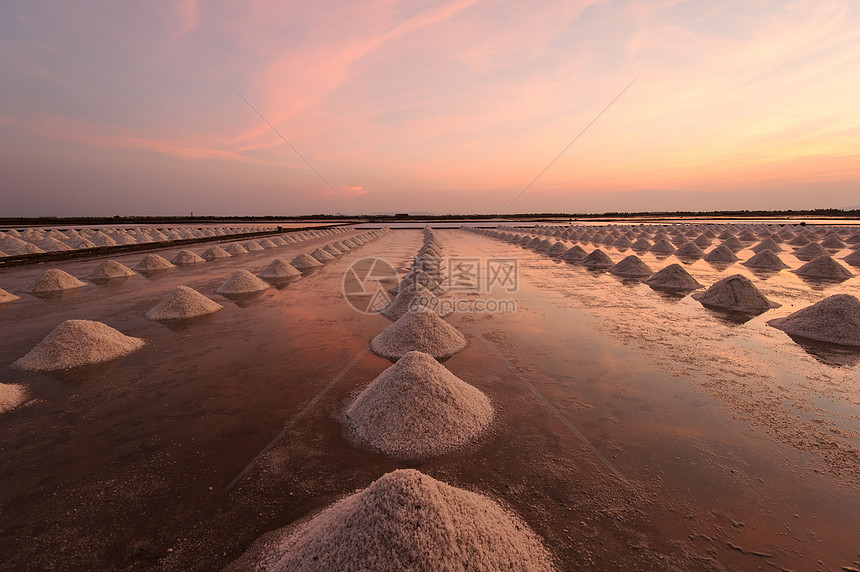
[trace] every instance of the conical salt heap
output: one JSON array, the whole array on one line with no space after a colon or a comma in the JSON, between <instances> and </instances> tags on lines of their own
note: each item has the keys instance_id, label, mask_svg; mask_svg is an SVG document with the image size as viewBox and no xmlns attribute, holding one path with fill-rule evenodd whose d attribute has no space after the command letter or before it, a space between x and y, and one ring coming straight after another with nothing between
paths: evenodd
<instances>
[{"instance_id":1,"label":"conical salt heap","mask_svg":"<svg viewBox=\"0 0 860 572\"><path fill-rule=\"evenodd\" d=\"M324 263L334 260L335 257L321 249L318 248L312 252L311 256L319 262Z\"/></svg>"},{"instance_id":2,"label":"conical salt heap","mask_svg":"<svg viewBox=\"0 0 860 572\"><path fill-rule=\"evenodd\" d=\"M671 254L675 252L675 248L668 240L664 239L660 239L653 244L648 250L653 253L658 254Z\"/></svg>"},{"instance_id":3,"label":"conical salt heap","mask_svg":"<svg viewBox=\"0 0 860 572\"><path fill-rule=\"evenodd\" d=\"M829 255L824 255L818 257L795 270L792 271L800 276L810 278L818 278L841 281L852 277L853 273Z\"/></svg>"},{"instance_id":4,"label":"conical salt heap","mask_svg":"<svg viewBox=\"0 0 860 572\"><path fill-rule=\"evenodd\" d=\"M852 266L860 266L860 249L853 251L853 252L847 256L842 259Z\"/></svg>"},{"instance_id":5,"label":"conical salt heap","mask_svg":"<svg viewBox=\"0 0 860 572\"><path fill-rule=\"evenodd\" d=\"M704 257L704 253L694 242L686 242L681 245L678 248L674 253L677 258L698 259Z\"/></svg>"},{"instance_id":6,"label":"conical salt heap","mask_svg":"<svg viewBox=\"0 0 860 572\"><path fill-rule=\"evenodd\" d=\"M635 251L644 252L651 248L653 245L648 239L643 237L644 238L640 238L631 244L630 248Z\"/></svg>"},{"instance_id":7,"label":"conical salt heap","mask_svg":"<svg viewBox=\"0 0 860 572\"><path fill-rule=\"evenodd\" d=\"M218 259L226 258L230 258L232 255L228 252L222 248L216 245L206 250L201 256L205 261L210 261Z\"/></svg>"},{"instance_id":8,"label":"conical salt heap","mask_svg":"<svg viewBox=\"0 0 860 572\"><path fill-rule=\"evenodd\" d=\"M143 260L133 267L133 269L139 272L149 272L153 271L164 270L175 267L174 265L161 256L154 254L146 255Z\"/></svg>"},{"instance_id":9,"label":"conical salt heap","mask_svg":"<svg viewBox=\"0 0 860 572\"><path fill-rule=\"evenodd\" d=\"M150 320L176 320L192 318L210 314L220 310L224 307L188 286L180 285L175 288L158 304L149 311L145 317Z\"/></svg>"},{"instance_id":10,"label":"conical salt heap","mask_svg":"<svg viewBox=\"0 0 860 572\"><path fill-rule=\"evenodd\" d=\"M248 253L248 250L244 248L241 244L237 243L233 243L229 245L223 250L232 256L236 256Z\"/></svg>"},{"instance_id":11,"label":"conical salt heap","mask_svg":"<svg viewBox=\"0 0 860 572\"><path fill-rule=\"evenodd\" d=\"M108 280L118 278L123 278L132 276L137 273L126 266L114 260L106 260L96 267L93 271L87 278L90 280Z\"/></svg>"},{"instance_id":12,"label":"conical salt heap","mask_svg":"<svg viewBox=\"0 0 860 572\"><path fill-rule=\"evenodd\" d=\"M190 250L182 250L171 259L171 263L175 265L191 265L205 262L206 260Z\"/></svg>"},{"instance_id":13,"label":"conical salt heap","mask_svg":"<svg viewBox=\"0 0 860 572\"><path fill-rule=\"evenodd\" d=\"M820 243L825 248L837 252L842 249L847 245L841 239L834 235L830 235Z\"/></svg>"},{"instance_id":14,"label":"conical salt heap","mask_svg":"<svg viewBox=\"0 0 860 572\"><path fill-rule=\"evenodd\" d=\"M302 252L289 263L298 270L303 271L321 267L323 264L310 255Z\"/></svg>"},{"instance_id":15,"label":"conical salt heap","mask_svg":"<svg viewBox=\"0 0 860 572\"><path fill-rule=\"evenodd\" d=\"M260 272L259 276L264 279L271 280L281 280L295 277L301 275L301 272L291 265L282 259L278 258L272 261L269 265Z\"/></svg>"},{"instance_id":16,"label":"conical salt heap","mask_svg":"<svg viewBox=\"0 0 860 572\"><path fill-rule=\"evenodd\" d=\"M606 253L599 249L596 249L580 261L580 264L591 269L604 269L612 267L615 264L612 260Z\"/></svg>"},{"instance_id":17,"label":"conical salt heap","mask_svg":"<svg viewBox=\"0 0 860 572\"><path fill-rule=\"evenodd\" d=\"M575 245L562 254L561 259L567 262L575 263L579 263L587 256L587 252L583 248L578 245Z\"/></svg>"},{"instance_id":18,"label":"conical salt heap","mask_svg":"<svg viewBox=\"0 0 860 572\"><path fill-rule=\"evenodd\" d=\"M489 399L478 389L462 381L430 355L417 351L411 351L379 375L356 398L345 412L346 424L352 436L360 443L377 452L403 459L418 459L447 453L463 446L478 436L490 423L493 417L493 409Z\"/></svg>"},{"instance_id":19,"label":"conical salt heap","mask_svg":"<svg viewBox=\"0 0 860 572\"><path fill-rule=\"evenodd\" d=\"M765 250L756 254L741 264L754 269L771 270L779 270L790 267L781 260L777 254L769 250Z\"/></svg>"},{"instance_id":20,"label":"conical salt heap","mask_svg":"<svg viewBox=\"0 0 860 572\"><path fill-rule=\"evenodd\" d=\"M467 342L464 336L455 328L446 322L434 312L426 308L413 312L408 312L370 341L370 348L378 355L394 361L400 358L410 351L421 351L439 359L447 358L465 349Z\"/></svg>"},{"instance_id":21,"label":"conical salt heap","mask_svg":"<svg viewBox=\"0 0 860 572\"><path fill-rule=\"evenodd\" d=\"M216 293L220 294L233 295L250 294L264 291L270 287L270 285L246 270L238 270L220 286L216 289Z\"/></svg>"},{"instance_id":22,"label":"conical salt heap","mask_svg":"<svg viewBox=\"0 0 860 572\"><path fill-rule=\"evenodd\" d=\"M527 524L492 500L482 495L454 487L425 475L414 469L399 469L384 475L367 487L333 504L309 520L283 529L271 541L250 550L227 569L231 572L241 570L317 570L321 571L408 570L415 572L458 571L493 572L501 570L516 572L549 572L554 569L551 556Z\"/></svg>"},{"instance_id":23,"label":"conical salt heap","mask_svg":"<svg viewBox=\"0 0 860 572\"><path fill-rule=\"evenodd\" d=\"M847 294L837 294L829 297L817 303L797 311L784 318L771 319L767 324L791 335L814 340L849 346L860 347L860 301L854 296Z\"/></svg>"},{"instance_id":24,"label":"conical salt heap","mask_svg":"<svg viewBox=\"0 0 860 572\"><path fill-rule=\"evenodd\" d=\"M794 251L793 255L800 260L805 261L810 261L820 256L829 256L830 252L818 243L814 242L811 242L806 245Z\"/></svg>"},{"instance_id":25,"label":"conical salt heap","mask_svg":"<svg viewBox=\"0 0 860 572\"><path fill-rule=\"evenodd\" d=\"M0 288L0 304L10 303L16 300L20 299L20 297Z\"/></svg>"},{"instance_id":26,"label":"conical salt heap","mask_svg":"<svg viewBox=\"0 0 860 572\"><path fill-rule=\"evenodd\" d=\"M691 297L705 306L720 309L748 313L760 313L772 308L781 306L767 299L749 279L739 274L721 279L702 293L694 293Z\"/></svg>"},{"instance_id":27,"label":"conical salt heap","mask_svg":"<svg viewBox=\"0 0 860 572\"><path fill-rule=\"evenodd\" d=\"M568 246L564 243L559 241L554 243L547 251L547 255L551 257L556 258L561 256L569 250Z\"/></svg>"},{"instance_id":28,"label":"conical salt heap","mask_svg":"<svg viewBox=\"0 0 860 572\"><path fill-rule=\"evenodd\" d=\"M653 270L636 255L629 255L611 268L609 272L614 275L633 278L642 278L647 277L653 274Z\"/></svg>"},{"instance_id":29,"label":"conical salt heap","mask_svg":"<svg viewBox=\"0 0 860 572\"><path fill-rule=\"evenodd\" d=\"M779 245L773 238L768 237L760 242L759 244L751 248L752 252L759 253L765 250L770 250L774 252L779 252L783 250Z\"/></svg>"},{"instance_id":30,"label":"conical salt heap","mask_svg":"<svg viewBox=\"0 0 860 572\"><path fill-rule=\"evenodd\" d=\"M396 321L409 311L413 311L422 308L427 308L432 311L438 313L442 311L439 299L427 288L422 283L419 282L406 285L398 290L397 294L386 307L380 310L379 313L392 321ZM449 311L443 315L448 315L452 312Z\"/></svg>"},{"instance_id":31,"label":"conical salt heap","mask_svg":"<svg viewBox=\"0 0 860 572\"><path fill-rule=\"evenodd\" d=\"M332 245L329 244L322 247L322 250L330 255L335 258L340 258L344 253Z\"/></svg>"},{"instance_id":32,"label":"conical salt heap","mask_svg":"<svg viewBox=\"0 0 860 572\"><path fill-rule=\"evenodd\" d=\"M434 293L440 292L442 288L438 281L421 269L415 269L409 271L400 282L397 286L396 286L388 291L392 294L396 294L403 288L411 284L420 284L429 290Z\"/></svg>"},{"instance_id":33,"label":"conical salt heap","mask_svg":"<svg viewBox=\"0 0 860 572\"><path fill-rule=\"evenodd\" d=\"M739 261L739 258L734 253L733 251L724 245L718 245L704 256L704 260L710 262L726 263Z\"/></svg>"},{"instance_id":34,"label":"conical salt heap","mask_svg":"<svg viewBox=\"0 0 860 572\"><path fill-rule=\"evenodd\" d=\"M248 241L242 244L247 252L251 252L260 251L264 250L264 247L259 244L258 242L254 241Z\"/></svg>"},{"instance_id":35,"label":"conical salt heap","mask_svg":"<svg viewBox=\"0 0 860 572\"><path fill-rule=\"evenodd\" d=\"M32 284L23 291L36 294L39 293L49 293L56 292L78 288L86 286L86 283L63 271L58 269L48 269Z\"/></svg>"},{"instance_id":36,"label":"conical salt heap","mask_svg":"<svg viewBox=\"0 0 860 572\"><path fill-rule=\"evenodd\" d=\"M645 281L645 283L655 289L662 290L683 292L695 290L704 287L679 264L672 264L662 269Z\"/></svg>"},{"instance_id":37,"label":"conical salt heap","mask_svg":"<svg viewBox=\"0 0 860 572\"><path fill-rule=\"evenodd\" d=\"M733 252L738 252L744 249L745 245L737 237L731 236L722 243L722 246L725 246Z\"/></svg>"},{"instance_id":38,"label":"conical salt heap","mask_svg":"<svg viewBox=\"0 0 860 572\"><path fill-rule=\"evenodd\" d=\"M259 241L259 246L260 246L265 249L277 248L275 247L279 246L274 242L268 238L264 238Z\"/></svg>"},{"instance_id":39,"label":"conical salt heap","mask_svg":"<svg viewBox=\"0 0 860 572\"><path fill-rule=\"evenodd\" d=\"M28 353L12 365L17 368L30 371L45 372L105 362L127 355L141 348L146 343L142 339L126 336L118 331L100 322L84 320L67 320L61 324Z\"/></svg>"}]
</instances>

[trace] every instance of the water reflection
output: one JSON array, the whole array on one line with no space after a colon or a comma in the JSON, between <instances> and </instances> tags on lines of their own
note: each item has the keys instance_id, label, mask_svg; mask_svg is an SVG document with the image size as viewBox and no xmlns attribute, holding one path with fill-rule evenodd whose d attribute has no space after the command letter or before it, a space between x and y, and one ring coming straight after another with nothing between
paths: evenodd
<instances>
[{"instance_id":1,"label":"water reflection","mask_svg":"<svg viewBox=\"0 0 860 572\"><path fill-rule=\"evenodd\" d=\"M852 367L860 364L860 348L857 348L813 340L794 335L788 334L791 339L805 350L810 355L820 362L827 365L838 367Z\"/></svg>"}]
</instances>

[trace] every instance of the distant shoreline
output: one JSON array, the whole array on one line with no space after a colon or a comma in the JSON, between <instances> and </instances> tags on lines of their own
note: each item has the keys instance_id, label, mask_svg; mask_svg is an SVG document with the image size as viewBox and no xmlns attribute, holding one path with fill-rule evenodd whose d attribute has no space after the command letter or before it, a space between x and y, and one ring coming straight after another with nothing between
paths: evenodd
<instances>
[{"instance_id":1,"label":"distant shoreline","mask_svg":"<svg viewBox=\"0 0 860 572\"><path fill-rule=\"evenodd\" d=\"M420 221L428 222L477 221L526 221L530 222L589 221L603 221L636 220L641 222L674 220L767 219L773 218L786 219L854 219L860 221L860 209L845 210L839 209L817 209L813 210L735 211L706 211L571 213L523 213L499 215L495 214L443 215L420 214L368 215L364 217L336 215L264 216L130 216L94 217L0 217L0 227L37 226L113 225L204 224L235 223L324 221L334 223L349 223L366 222L375 223Z\"/></svg>"}]
</instances>

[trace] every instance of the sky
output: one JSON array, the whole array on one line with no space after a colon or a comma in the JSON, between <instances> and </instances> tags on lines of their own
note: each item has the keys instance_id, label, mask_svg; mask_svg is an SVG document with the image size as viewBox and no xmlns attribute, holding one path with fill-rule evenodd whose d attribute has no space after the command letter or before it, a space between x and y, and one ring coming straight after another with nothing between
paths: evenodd
<instances>
[{"instance_id":1,"label":"sky","mask_svg":"<svg viewBox=\"0 0 860 572\"><path fill-rule=\"evenodd\" d=\"M6 0L0 4L0 216L229 215L373 214L383 212L469 213L842 208L860 208L860 2L756 0L553 1L439 0L294 1L150 0L146 2Z\"/></svg>"}]
</instances>

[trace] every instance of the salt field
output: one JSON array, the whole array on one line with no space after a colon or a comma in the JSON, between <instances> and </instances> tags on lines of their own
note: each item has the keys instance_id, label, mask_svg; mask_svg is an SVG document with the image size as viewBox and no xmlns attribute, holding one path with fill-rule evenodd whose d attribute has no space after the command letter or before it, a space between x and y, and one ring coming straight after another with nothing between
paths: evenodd
<instances>
[{"instance_id":1,"label":"salt field","mask_svg":"<svg viewBox=\"0 0 860 572\"><path fill-rule=\"evenodd\" d=\"M325 232L272 232L244 254L203 256L208 261L176 265L169 261L229 251L244 238L0 268L0 314L0 548L9 569L308 569L419 569L626 570L850 569L858 566L860 514L860 278L849 260L860 242L857 226L669 225L557 225L522 228L362 229L348 226ZM385 260L397 274L376 276L386 302L367 312L345 293L349 268L368 268L366 260ZM794 272L808 263L792 253L810 243L820 244L845 271L818 278ZM769 253L786 268L762 269L742 262ZM705 256L676 256L685 244L694 244ZM658 243L671 244L675 254L652 250ZM754 248L770 238L781 250ZM723 245L718 261L706 257Z\"/></svg>"}]
</instances>

